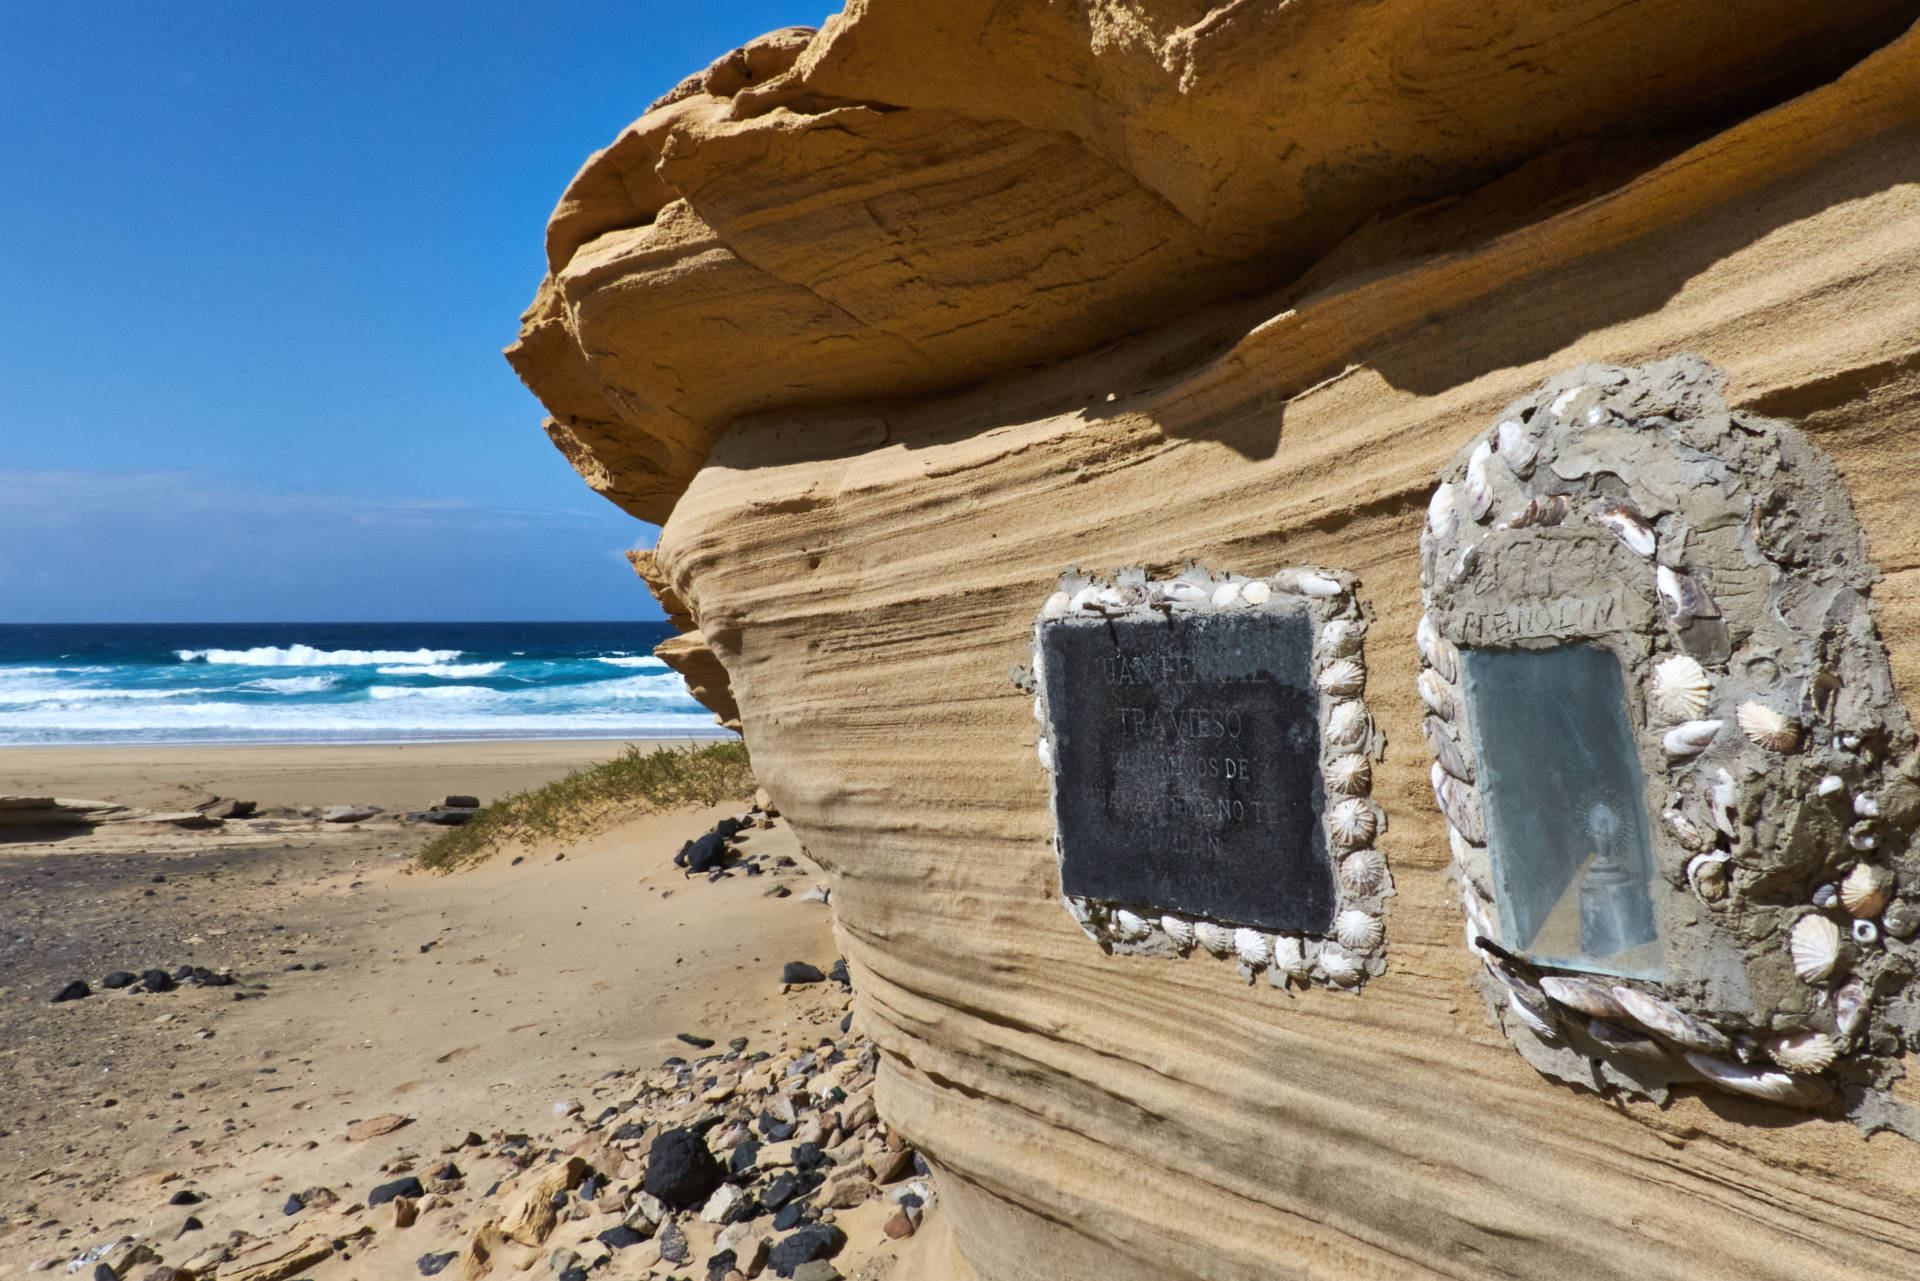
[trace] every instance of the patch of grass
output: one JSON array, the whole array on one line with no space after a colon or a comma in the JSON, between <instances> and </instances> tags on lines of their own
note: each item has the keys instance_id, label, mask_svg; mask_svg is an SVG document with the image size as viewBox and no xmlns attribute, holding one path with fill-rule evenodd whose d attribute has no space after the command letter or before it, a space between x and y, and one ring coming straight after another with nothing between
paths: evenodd
<instances>
[{"instance_id":1,"label":"patch of grass","mask_svg":"<svg viewBox=\"0 0 1920 1281\"><path fill-rule=\"evenodd\" d=\"M647 752L630 743L621 756L605 763L577 770L539 788L510 795L481 810L465 825L449 830L426 846L419 857L426 867L444 871L482 860L510 843L529 845L541 840L584 835L617 820L689 804L707 806L751 798L757 788L745 743L736 740L695 747L661 747Z\"/></svg>"}]
</instances>

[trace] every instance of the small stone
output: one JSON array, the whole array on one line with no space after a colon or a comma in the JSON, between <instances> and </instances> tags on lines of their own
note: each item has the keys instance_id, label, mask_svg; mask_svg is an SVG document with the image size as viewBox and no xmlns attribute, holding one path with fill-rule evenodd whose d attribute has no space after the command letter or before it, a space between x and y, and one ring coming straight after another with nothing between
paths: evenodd
<instances>
[{"instance_id":1,"label":"small stone","mask_svg":"<svg viewBox=\"0 0 1920 1281\"><path fill-rule=\"evenodd\" d=\"M786 963L782 972L782 982L791 985L802 985L823 982L826 976L817 968L803 962L794 961Z\"/></svg>"},{"instance_id":2,"label":"small stone","mask_svg":"<svg viewBox=\"0 0 1920 1281\"><path fill-rule=\"evenodd\" d=\"M470 795L450 794L441 797L430 804L428 808L437 810L476 809L481 806L480 798Z\"/></svg>"},{"instance_id":3,"label":"small stone","mask_svg":"<svg viewBox=\"0 0 1920 1281\"><path fill-rule=\"evenodd\" d=\"M418 1215L418 1204L414 1199L407 1197L396 1197L392 1203L394 1208L393 1227L403 1229L411 1226L416 1222Z\"/></svg>"},{"instance_id":4,"label":"small stone","mask_svg":"<svg viewBox=\"0 0 1920 1281\"><path fill-rule=\"evenodd\" d=\"M729 1172L734 1178L739 1179L749 1176L756 1168L761 1145L760 1141L749 1138L744 1140L733 1149L729 1161Z\"/></svg>"},{"instance_id":5,"label":"small stone","mask_svg":"<svg viewBox=\"0 0 1920 1281\"><path fill-rule=\"evenodd\" d=\"M92 988L83 980L75 979L63 986L51 999L51 1003L60 1003L87 998L92 995Z\"/></svg>"},{"instance_id":6,"label":"small stone","mask_svg":"<svg viewBox=\"0 0 1920 1281\"><path fill-rule=\"evenodd\" d=\"M144 971L139 982L149 993L167 993L175 990L178 984L166 970L156 968Z\"/></svg>"},{"instance_id":7,"label":"small stone","mask_svg":"<svg viewBox=\"0 0 1920 1281\"><path fill-rule=\"evenodd\" d=\"M374 817L382 812L381 807L371 806L336 805L326 807L321 814L321 821L329 823L350 823L359 822Z\"/></svg>"},{"instance_id":8,"label":"small stone","mask_svg":"<svg viewBox=\"0 0 1920 1281\"><path fill-rule=\"evenodd\" d=\"M903 1209L894 1214L883 1226L883 1233L891 1239L899 1240L908 1238L914 1234L915 1226L907 1212Z\"/></svg>"},{"instance_id":9,"label":"small stone","mask_svg":"<svg viewBox=\"0 0 1920 1281\"><path fill-rule=\"evenodd\" d=\"M191 1232L204 1230L204 1223L195 1216L188 1215L173 1236L176 1241Z\"/></svg>"},{"instance_id":10,"label":"small stone","mask_svg":"<svg viewBox=\"0 0 1920 1281\"><path fill-rule=\"evenodd\" d=\"M371 1207L386 1204L401 1196L418 1200L425 1196L425 1190L417 1177L408 1176L375 1187L367 1196L367 1205Z\"/></svg>"},{"instance_id":11,"label":"small stone","mask_svg":"<svg viewBox=\"0 0 1920 1281\"><path fill-rule=\"evenodd\" d=\"M350 1123L345 1135L349 1142L360 1142L396 1131L410 1123L412 1118L399 1113L386 1113Z\"/></svg>"},{"instance_id":12,"label":"small stone","mask_svg":"<svg viewBox=\"0 0 1920 1281\"><path fill-rule=\"evenodd\" d=\"M612 1250L621 1250L640 1243L647 1238L641 1233L623 1223L616 1225L597 1234L595 1239Z\"/></svg>"},{"instance_id":13,"label":"small stone","mask_svg":"<svg viewBox=\"0 0 1920 1281\"><path fill-rule=\"evenodd\" d=\"M651 1145L644 1182L645 1190L669 1206L683 1210L703 1203L722 1180L722 1171L699 1134L682 1127L664 1131Z\"/></svg>"},{"instance_id":14,"label":"small stone","mask_svg":"<svg viewBox=\"0 0 1920 1281\"><path fill-rule=\"evenodd\" d=\"M709 1198L699 1213L700 1220L707 1223L720 1224L730 1221L748 1198L748 1194L736 1185L724 1183Z\"/></svg>"},{"instance_id":15,"label":"small stone","mask_svg":"<svg viewBox=\"0 0 1920 1281\"><path fill-rule=\"evenodd\" d=\"M676 1039L697 1049L707 1049L712 1047L716 1042L712 1039L685 1032L676 1033Z\"/></svg>"},{"instance_id":16,"label":"small stone","mask_svg":"<svg viewBox=\"0 0 1920 1281\"><path fill-rule=\"evenodd\" d=\"M178 1206L198 1204L206 1199L204 1195L190 1189L183 1189L173 1194L169 1201L170 1205Z\"/></svg>"},{"instance_id":17,"label":"small stone","mask_svg":"<svg viewBox=\"0 0 1920 1281\"><path fill-rule=\"evenodd\" d=\"M786 886L776 884L764 892L763 897L779 899L789 897L792 891Z\"/></svg>"},{"instance_id":18,"label":"small stone","mask_svg":"<svg viewBox=\"0 0 1920 1281\"><path fill-rule=\"evenodd\" d=\"M734 1250L722 1248L709 1257L706 1264L706 1269L708 1281L723 1281L726 1276L735 1271L736 1258Z\"/></svg>"},{"instance_id":19,"label":"small stone","mask_svg":"<svg viewBox=\"0 0 1920 1281\"><path fill-rule=\"evenodd\" d=\"M729 1042L729 1047L732 1051L739 1052L744 1052L749 1044L749 1038L743 1036L732 1038Z\"/></svg>"},{"instance_id":20,"label":"small stone","mask_svg":"<svg viewBox=\"0 0 1920 1281\"><path fill-rule=\"evenodd\" d=\"M781 1174L771 1182L761 1196L762 1203L767 1209L778 1210L787 1204L797 1192L798 1180L792 1174Z\"/></svg>"},{"instance_id":21,"label":"small stone","mask_svg":"<svg viewBox=\"0 0 1920 1281\"><path fill-rule=\"evenodd\" d=\"M552 1105L552 1112L555 1116L564 1117L569 1117L577 1115L584 1111L583 1105L578 1100L559 1100Z\"/></svg>"},{"instance_id":22,"label":"small stone","mask_svg":"<svg viewBox=\"0 0 1920 1281\"><path fill-rule=\"evenodd\" d=\"M881 1153L875 1157L872 1169L875 1182L884 1184L905 1178L914 1171L915 1154L909 1149Z\"/></svg>"},{"instance_id":23,"label":"small stone","mask_svg":"<svg viewBox=\"0 0 1920 1281\"><path fill-rule=\"evenodd\" d=\"M831 1263L824 1260L815 1260L804 1264L793 1271L793 1281L843 1281L843 1276Z\"/></svg>"},{"instance_id":24,"label":"small stone","mask_svg":"<svg viewBox=\"0 0 1920 1281\"><path fill-rule=\"evenodd\" d=\"M438 1274L458 1258L458 1252L432 1253L421 1255L416 1261L416 1268L421 1276L430 1277Z\"/></svg>"},{"instance_id":25,"label":"small stone","mask_svg":"<svg viewBox=\"0 0 1920 1281\"><path fill-rule=\"evenodd\" d=\"M684 1264L691 1259L691 1250L685 1237L678 1225L670 1220L661 1227L656 1239L662 1260L677 1264Z\"/></svg>"},{"instance_id":26,"label":"small stone","mask_svg":"<svg viewBox=\"0 0 1920 1281\"><path fill-rule=\"evenodd\" d=\"M798 1226L806 1216L808 1211L806 1203L801 1201L790 1201L777 1212L773 1219L773 1227L779 1231L784 1231Z\"/></svg>"},{"instance_id":27,"label":"small stone","mask_svg":"<svg viewBox=\"0 0 1920 1281\"><path fill-rule=\"evenodd\" d=\"M125 971L115 971L108 974L101 979L101 987L110 990L115 990L128 987L138 981L135 974Z\"/></svg>"},{"instance_id":28,"label":"small stone","mask_svg":"<svg viewBox=\"0 0 1920 1281\"><path fill-rule=\"evenodd\" d=\"M845 1232L833 1224L813 1224L798 1229L772 1247L769 1253L769 1263L780 1276L793 1276L802 1265L813 1261L827 1259L838 1253L846 1242Z\"/></svg>"}]
</instances>

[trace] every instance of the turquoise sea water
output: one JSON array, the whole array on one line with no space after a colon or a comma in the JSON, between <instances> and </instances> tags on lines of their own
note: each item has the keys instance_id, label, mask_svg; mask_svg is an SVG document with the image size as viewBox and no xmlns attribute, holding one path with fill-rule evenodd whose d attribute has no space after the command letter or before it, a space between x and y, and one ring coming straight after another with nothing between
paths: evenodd
<instances>
[{"instance_id":1,"label":"turquoise sea water","mask_svg":"<svg viewBox=\"0 0 1920 1281\"><path fill-rule=\"evenodd\" d=\"M672 633L665 623L0 625L0 745L373 742L499 738L648 738L722 735L711 715L688 696L679 677L650 655L653 646Z\"/></svg>"}]
</instances>

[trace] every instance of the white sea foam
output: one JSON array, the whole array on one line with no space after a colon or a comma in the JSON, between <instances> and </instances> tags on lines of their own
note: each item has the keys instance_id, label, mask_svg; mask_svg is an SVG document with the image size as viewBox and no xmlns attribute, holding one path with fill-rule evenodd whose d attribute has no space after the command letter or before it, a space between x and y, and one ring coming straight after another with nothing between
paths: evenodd
<instances>
[{"instance_id":1,"label":"white sea foam","mask_svg":"<svg viewBox=\"0 0 1920 1281\"><path fill-rule=\"evenodd\" d=\"M285 647L258 647L242 650L217 649L179 650L175 653L182 663L203 662L210 664L281 667L286 666L372 666L386 664L438 664L450 662L463 654L464 650L320 650L301 643Z\"/></svg>"},{"instance_id":2,"label":"white sea foam","mask_svg":"<svg viewBox=\"0 0 1920 1281\"><path fill-rule=\"evenodd\" d=\"M660 660L651 656L599 656L596 661L619 667L664 670L667 666Z\"/></svg>"},{"instance_id":3,"label":"white sea foam","mask_svg":"<svg viewBox=\"0 0 1920 1281\"><path fill-rule=\"evenodd\" d=\"M511 696L480 686L452 685L422 687L374 685L367 689L369 699L380 701L399 699L466 700L481 702L511 699Z\"/></svg>"},{"instance_id":4,"label":"white sea foam","mask_svg":"<svg viewBox=\"0 0 1920 1281\"><path fill-rule=\"evenodd\" d=\"M388 676L428 676L452 679L472 679L495 674L506 665L503 661L466 664L433 663L381 666L376 669L378 674Z\"/></svg>"},{"instance_id":5,"label":"white sea foam","mask_svg":"<svg viewBox=\"0 0 1920 1281\"><path fill-rule=\"evenodd\" d=\"M339 682L336 676L325 674L282 677L264 677L248 681L234 688L240 691L258 691L288 695L294 695L323 692L336 687Z\"/></svg>"}]
</instances>

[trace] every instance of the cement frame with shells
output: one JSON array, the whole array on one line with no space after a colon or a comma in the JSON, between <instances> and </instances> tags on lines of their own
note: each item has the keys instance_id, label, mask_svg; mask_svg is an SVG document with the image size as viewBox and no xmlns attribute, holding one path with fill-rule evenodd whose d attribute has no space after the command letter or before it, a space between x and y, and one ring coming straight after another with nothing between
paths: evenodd
<instances>
[{"instance_id":1,"label":"cement frame with shells","mask_svg":"<svg viewBox=\"0 0 1920 1281\"><path fill-rule=\"evenodd\" d=\"M1042 628L1049 623L1149 615L1306 610L1314 630L1313 665L1319 695L1320 773L1326 805L1322 817L1337 899L1330 933L1272 932L1168 912L1144 904L1115 902L1062 894L1063 905L1087 936L1108 952L1184 957L1198 950L1237 961L1241 978L1252 983L1264 972L1272 987L1314 984L1355 992L1385 970L1387 900L1394 894L1389 866L1376 841L1388 826L1385 811L1371 797L1372 766L1383 741L1364 702L1366 618L1351 574L1317 567L1289 567L1262 578L1189 567L1172 578L1152 580L1142 568L1121 569L1109 582L1069 569L1042 607L1031 632L1032 668L1021 686L1034 694L1034 715L1040 727L1036 751L1048 774L1056 861L1061 857L1057 779L1041 646Z\"/></svg>"},{"instance_id":2,"label":"cement frame with shells","mask_svg":"<svg viewBox=\"0 0 1920 1281\"><path fill-rule=\"evenodd\" d=\"M1548 380L1458 455L1433 493L1420 543L1423 614L1416 633L1435 801L1446 819L1469 947L1482 963L1489 1014L1538 1071L1592 1089L1663 1098L1672 1085L1700 1086L1789 1106L1846 1114L1862 1126L1920 1136L1920 1115L1887 1094L1903 1052L1916 1046L1920 1009L1895 997L1920 969L1920 909L1908 896L1920 883L1911 836L1920 813L1915 734L1896 692L1868 598L1876 572L1836 470L1795 427L1727 409L1716 369L1688 356L1633 369L1586 365ZM1576 641L1608 647L1621 658L1647 791L1669 964L1662 984L1536 966L1501 946L1493 875L1461 688L1459 648L1471 644L1536 647ZM1570 598L1569 561L1593 566L1599 604Z\"/></svg>"}]
</instances>

